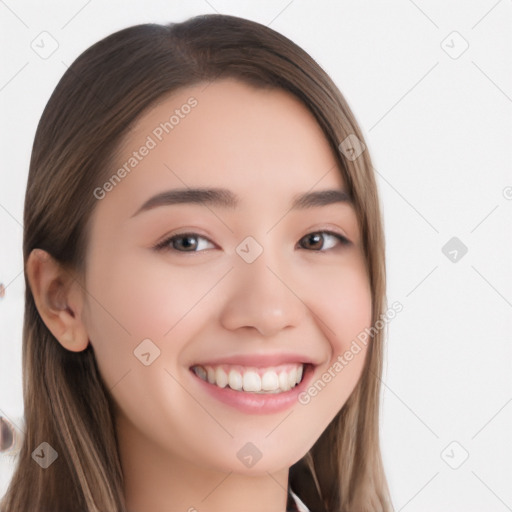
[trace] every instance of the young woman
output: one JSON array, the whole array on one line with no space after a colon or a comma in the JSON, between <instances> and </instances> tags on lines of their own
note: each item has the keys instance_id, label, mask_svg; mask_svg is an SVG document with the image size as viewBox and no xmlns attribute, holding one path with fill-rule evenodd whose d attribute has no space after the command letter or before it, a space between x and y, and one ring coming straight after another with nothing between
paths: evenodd
<instances>
[{"instance_id":1,"label":"young woman","mask_svg":"<svg viewBox=\"0 0 512 512\"><path fill-rule=\"evenodd\" d=\"M293 42L261 24L231 16L208 14L170 25L144 24L121 30L91 46L68 68L47 104L36 132L26 194L23 245L26 276L26 303L23 338L24 405L26 430L15 472L0 511L175 512L392 511L379 448L379 388L383 351L383 331L374 327L386 310L384 240L378 195L371 162L356 121L342 95L320 66Z\"/></svg>"}]
</instances>

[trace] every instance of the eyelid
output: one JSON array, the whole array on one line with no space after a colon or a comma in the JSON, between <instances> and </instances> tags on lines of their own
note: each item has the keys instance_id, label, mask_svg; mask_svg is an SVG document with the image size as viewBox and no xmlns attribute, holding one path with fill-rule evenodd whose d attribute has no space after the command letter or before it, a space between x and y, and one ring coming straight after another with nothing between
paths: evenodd
<instances>
[{"instance_id":1,"label":"eyelid","mask_svg":"<svg viewBox=\"0 0 512 512\"><path fill-rule=\"evenodd\" d=\"M347 241L347 242L352 243L351 239L348 236L345 232L338 227L335 227L331 225L321 225L313 229L308 230L304 236L313 233L326 233L334 235L339 236Z\"/></svg>"}]
</instances>

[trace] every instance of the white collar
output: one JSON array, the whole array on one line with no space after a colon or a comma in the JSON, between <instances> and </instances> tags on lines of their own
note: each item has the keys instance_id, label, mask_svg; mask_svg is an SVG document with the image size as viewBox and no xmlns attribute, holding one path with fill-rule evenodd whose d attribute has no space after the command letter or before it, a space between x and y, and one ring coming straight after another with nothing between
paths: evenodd
<instances>
[{"instance_id":1,"label":"white collar","mask_svg":"<svg viewBox=\"0 0 512 512\"><path fill-rule=\"evenodd\" d=\"M300 512L310 512L310 511L306 506L294 492L290 489L290 492L296 504L299 511Z\"/></svg>"}]
</instances>

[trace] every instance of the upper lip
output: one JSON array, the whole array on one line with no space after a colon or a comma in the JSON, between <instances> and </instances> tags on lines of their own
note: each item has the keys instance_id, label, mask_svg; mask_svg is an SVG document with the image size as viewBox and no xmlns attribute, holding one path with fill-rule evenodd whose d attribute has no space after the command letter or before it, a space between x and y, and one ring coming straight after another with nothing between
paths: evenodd
<instances>
[{"instance_id":1,"label":"upper lip","mask_svg":"<svg viewBox=\"0 0 512 512\"><path fill-rule=\"evenodd\" d=\"M279 353L277 354L252 354L226 356L195 363L193 366L211 366L225 364L253 367L268 367L277 366L283 364L305 363L315 365L312 358L301 354Z\"/></svg>"}]
</instances>

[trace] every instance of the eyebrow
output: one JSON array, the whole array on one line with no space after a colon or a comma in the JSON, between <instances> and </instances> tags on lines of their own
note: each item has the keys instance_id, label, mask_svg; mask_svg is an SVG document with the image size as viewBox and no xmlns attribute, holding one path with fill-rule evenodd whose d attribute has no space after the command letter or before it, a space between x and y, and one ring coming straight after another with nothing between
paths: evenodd
<instances>
[{"instance_id":1,"label":"eyebrow","mask_svg":"<svg viewBox=\"0 0 512 512\"><path fill-rule=\"evenodd\" d=\"M145 201L142 205L131 217L135 216L142 212L158 207L180 204L206 204L231 209L235 209L239 204L240 200L232 191L222 188L189 188L185 189L175 189L166 191L158 194ZM339 189L331 189L295 195L292 199L290 210L302 210L315 207L320 207L337 203L345 203L353 206L353 200L346 191Z\"/></svg>"}]
</instances>

